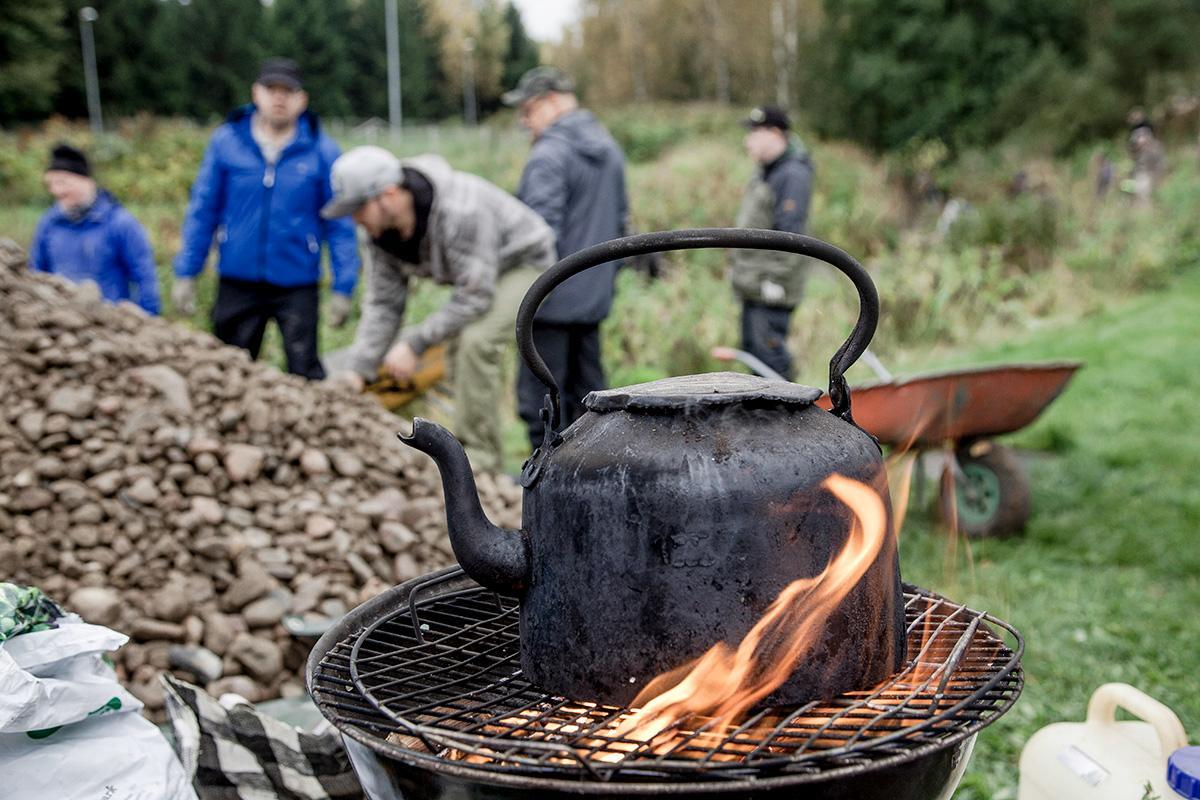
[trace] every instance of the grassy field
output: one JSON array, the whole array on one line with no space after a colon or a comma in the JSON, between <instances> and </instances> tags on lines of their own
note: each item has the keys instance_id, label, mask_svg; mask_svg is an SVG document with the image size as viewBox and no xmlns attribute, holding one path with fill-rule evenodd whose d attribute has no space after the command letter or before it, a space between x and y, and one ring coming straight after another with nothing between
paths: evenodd
<instances>
[{"instance_id":1,"label":"grassy field","mask_svg":"<svg viewBox=\"0 0 1200 800\"><path fill-rule=\"evenodd\" d=\"M901 537L903 576L1012 622L1026 639L1026 687L1016 707L981 736L959 799L1014 798L1019 751L1032 732L1053 721L1082 719L1091 690L1108 681L1130 682L1176 710L1194 742L1200 739L1200 668L1196 640L1200 632L1200 484L1200 410L1194 402L1200 388L1200 270L1179 277L1168 291L1154 292L1080 320L948 359L945 366L1074 357L1087 363L1068 389L1033 426L1009 438L1009 442L1049 454L1032 462L1033 516L1024 538L976 542L956 549L921 511L911 514Z\"/></svg>"},{"instance_id":2,"label":"grassy field","mask_svg":"<svg viewBox=\"0 0 1200 800\"><path fill-rule=\"evenodd\" d=\"M1028 735L1053 720L1081 719L1093 688L1114 679L1133 683L1176 709L1194 739L1200 739L1200 661L1196 658L1200 595L1200 487L1200 413L1194 400L1200 393L1200 172L1182 149L1171 154L1172 170L1155 213L1134 212L1119 196L1093 201L1089 151L1051 163L1008 152L967 155L946 184L973 208L948 237L936 234L929 208L913 207L897 189L904 166L835 142L809 142L819 169L811 230L864 260L879 285L884 312L874 349L897 372L1013 360L1078 358L1088 365L1042 419L1010 441L1040 454L1031 463L1034 515L1024 538L954 546L923 509L911 510L901 541L904 577L1013 622L1027 638L1026 689L1016 708L982 735L959 798L1015 798L1017 756ZM633 110L607 117L631 155L629 182L635 221L642 230L730 224L749 168L730 111L698 108ZM736 343L737 310L723 275L723 253L695 252L668 257L666 277L653 282L632 271L620 274L615 311L603 328L606 366L613 385L718 368L707 353L712 345ZM141 122L108 146L115 187L151 232L166 290L188 186L207 135L201 128ZM853 296L844 279L817 270L793 323L792 344L801 356L800 378L811 385L823 386L825 365L854 320ZM433 150L512 189L529 145L511 125L476 130L430 129L410 132L390 146L402 154ZM27 141L0 139L0 233L26 243L43 205L36 182L46 143L65 133L78 142L85 133L50 129ZM141 135L173 154L159 170L126 140ZM437 306L446 291L422 286L410 307L416 317ZM524 457L523 432L507 407L510 466ZM1029 169L1034 189L1018 199L1004 194L1015 169ZM354 330L322 327L325 349L348 345ZM201 310L190 323L204 328L212 283L211 269L202 285ZM361 134L337 130L344 147L364 140ZM281 361L277 339L271 338L266 357ZM870 377L860 366L850 377Z\"/></svg>"}]
</instances>

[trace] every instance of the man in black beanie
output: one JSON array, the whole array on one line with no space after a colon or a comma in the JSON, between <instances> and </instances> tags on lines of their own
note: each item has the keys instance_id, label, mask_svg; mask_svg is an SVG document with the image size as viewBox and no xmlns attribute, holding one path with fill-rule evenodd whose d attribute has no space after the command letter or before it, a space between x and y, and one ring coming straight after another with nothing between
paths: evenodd
<instances>
[{"instance_id":1,"label":"man in black beanie","mask_svg":"<svg viewBox=\"0 0 1200 800\"><path fill-rule=\"evenodd\" d=\"M111 302L132 300L150 314L159 314L160 302L154 258L147 235L136 219L93 180L86 156L79 149L60 143L52 149L50 162L44 174L45 185L56 203L39 220L30 249L30 266L35 271L56 274L77 282L92 281L97 284L104 299Z\"/></svg>"}]
</instances>

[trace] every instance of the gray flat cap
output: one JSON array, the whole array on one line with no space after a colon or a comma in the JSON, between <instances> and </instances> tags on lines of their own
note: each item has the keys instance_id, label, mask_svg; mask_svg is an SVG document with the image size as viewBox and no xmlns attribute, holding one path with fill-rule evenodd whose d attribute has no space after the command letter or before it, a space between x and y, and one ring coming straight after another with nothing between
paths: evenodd
<instances>
[{"instance_id":1,"label":"gray flat cap","mask_svg":"<svg viewBox=\"0 0 1200 800\"><path fill-rule=\"evenodd\" d=\"M390 152L377 146L360 146L346 152L335 161L331 169L332 198L321 210L321 216L328 219L350 215L370 199L380 194L389 186L403 184L403 173L400 160Z\"/></svg>"},{"instance_id":2,"label":"gray flat cap","mask_svg":"<svg viewBox=\"0 0 1200 800\"><path fill-rule=\"evenodd\" d=\"M516 88L503 94L501 99L504 104L511 107L519 106L525 102L547 92L574 92L574 84L570 77L556 68L548 66L540 66L527 71L519 80Z\"/></svg>"}]
</instances>

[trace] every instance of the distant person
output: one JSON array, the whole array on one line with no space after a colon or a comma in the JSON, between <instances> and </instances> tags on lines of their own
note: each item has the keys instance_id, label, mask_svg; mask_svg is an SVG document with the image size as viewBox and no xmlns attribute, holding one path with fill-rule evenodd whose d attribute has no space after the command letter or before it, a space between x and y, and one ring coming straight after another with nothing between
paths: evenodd
<instances>
[{"instance_id":1,"label":"distant person","mask_svg":"<svg viewBox=\"0 0 1200 800\"><path fill-rule=\"evenodd\" d=\"M767 229L803 234L806 229L814 172L810 158L799 139L791 134L789 117L782 109L772 106L754 108L743 124L748 130L745 139L747 154L760 166L745 192L736 220L737 227ZM735 293L742 303L742 349L757 357L789 381L793 375L793 357L786 347L791 314L802 297L807 271L806 258L795 254L773 251L738 249L730 253L730 273Z\"/></svg>"},{"instance_id":2,"label":"distant person","mask_svg":"<svg viewBox=\"0 0 1200 800\"><path fill-rule=\"evenodd\" d=\"M1148 208L1153 205L1153 198L1165 172L1164 151L1150 121L1140 109L1134 108L1127 119L1130 125L1127 147L1134 162L1130 177L1130 190L1133 196L1135 207Z\"/></svg>"},{"instance_id":3,"label":"distant person","mask_svg":"<svg viewBox=\"0 0 1200 800\"><path fill-rule=\"evenodd\" d=\"M590 111L580 108L571 78L553 67L537 67L523 74L515 89L503 95L504 104L519 108L520 121L534 139L516 196L540 215L555 233L559 260L592 245L623 236L627 228L628 207L623 152L608 131ZM534 342L560 389L562 422L569 425L584 412L583 399L589 392L605 388L599 327L612 308L617 261L575 275L553 291L541 306L534 321ZM541 445L545 429L540 415L547 389L521 360L517 377L518 409L534 449Z\"/></svg>"},{"instance_id":4,"label":"distant person","mask_svg":"<svg viewBox=\"0 0 1200 800\"><path fill-rule=\"evenodd\" d=\"M176 309L186 315L195 311L195 277L202 271L215 234L219 252L219 283L212 315L213 334L227 344L243 348L257 359L268 322L274 318L281 331L288 371L314 380L325 376L318 354L318 319L321 243L329 245L333 277L328 322L338 328L348 320L359 264L355 232L348 220L323 220L318 212L331 197L330 168L341 152L335 142L320 130L316 116L307 110L308 100L297 64L287 59L268 59L251 88L253 103L236 109L213 134L194 183L182 233L182 249L174 261L175 281L172 296Z\"/></svg>"},{"instance_id":5,"label":"distant person","mask_svg":"<svg viewBox=\"0 0 1200 800\"><path fill-rule=\"evenodd\" d=\"M356 337L348 355L349 369L333 378L359 391L382 370L402 382L414 374L423 351L440 342L452 342L451 369L454 383L455 429L475 470L501 470L502 363L513 335L517 311L527 289L539 274L555 262L554 234L543 219L516 198L477 176L454 170L438 155L419 156L402 162L383 148L362 145L337 159L332 170L333 199L321 212L329 219L350 215L371 240L366 259L366 293ZM410 278L423 277L453 288L448 301L420 322L402 328Z\"/></svg>"},{"instance_id":6,"label":"distant person","mask_svg":"<svg viewBox=\"0 0 1200 800\"><path fill-rule=\"evenodd\" d=\"M43 180L55 204L41 216L34 233L29 260L34 271L59 275L76 282L91 281L98 285L102 297L109 302L132 300L148 313L157 315L160 311L160 297L153 253L146 232L135 218L92 178L89 164L84 153L64 143L53 148Z\"/></svg>"},{"instance_id":7,"label":"distant person","mask_svg":"<svg viewBox=\"0 0 1200 800\"><path fill-rule=\"evenodd\" d=\"M1094 203L1099 204L1104 201L1112 184L1114 173L1114 165L1107 153L1100 152L1093 159L1095 177L1094 196Z\"/></svg>"}]
</instances>

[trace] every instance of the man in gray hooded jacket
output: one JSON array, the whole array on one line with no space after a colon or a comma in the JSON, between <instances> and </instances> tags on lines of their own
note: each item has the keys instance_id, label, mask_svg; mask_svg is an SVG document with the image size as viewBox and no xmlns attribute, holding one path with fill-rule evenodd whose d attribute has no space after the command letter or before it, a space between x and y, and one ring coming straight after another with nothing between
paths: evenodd
<instances>
[{"instance_id":1,"label":"man in gray hooded jacket","mask_svg":"<svg viewBox=\"0 0 1200 800\"><path fill-rule=\"evenodd\" d=\"M501 468L501 429L499 407L503 358L512 339L518 305L531 283L554 261L554 235L543 219L511 195L479 177L452 169L439 155L424 155L402 161L381 147L364 146L348 151L334 162L331 172L333 198L320 212L327 217L351 216L370 238L366 262L366 294L356 338L349 355L349 369L335 378L359 390L381 370L402 381L415 373L418 357L434 343L453 340L452 370L455 390L455 430L476 470L495 471ZM453 288L448 301L417 324L402 328L409 279L422 276Z\"/></svg>"},{"instance_id":2,"label":"man in gray hooded jacket","mask_svg":"<svg viewBox=\"0 0 1200 800\"><path fill-rule=\"evenodd\" d=\"M624 156L616 141L590 111L580 108L570 78L552 67L537 67L524 74L514 90L503 95L504 103L518 108L521 121L535 140L517 191L518 198L538 213L556 234L558 259L590 246L622 236L627 228L628 205L625 185ZM583 413L583 398L591 391L605 388L600 349L599 323L605 319L612 307L615 273L620 264L614 262L590 269L567 280L546 299L534 320L534 342L561 390L562 424L567 425ZM532 447L539 447L545 432L540 413L547 390L522 361L518 369L518 410L527 426Z\"/></svg>"}]
</instances>

